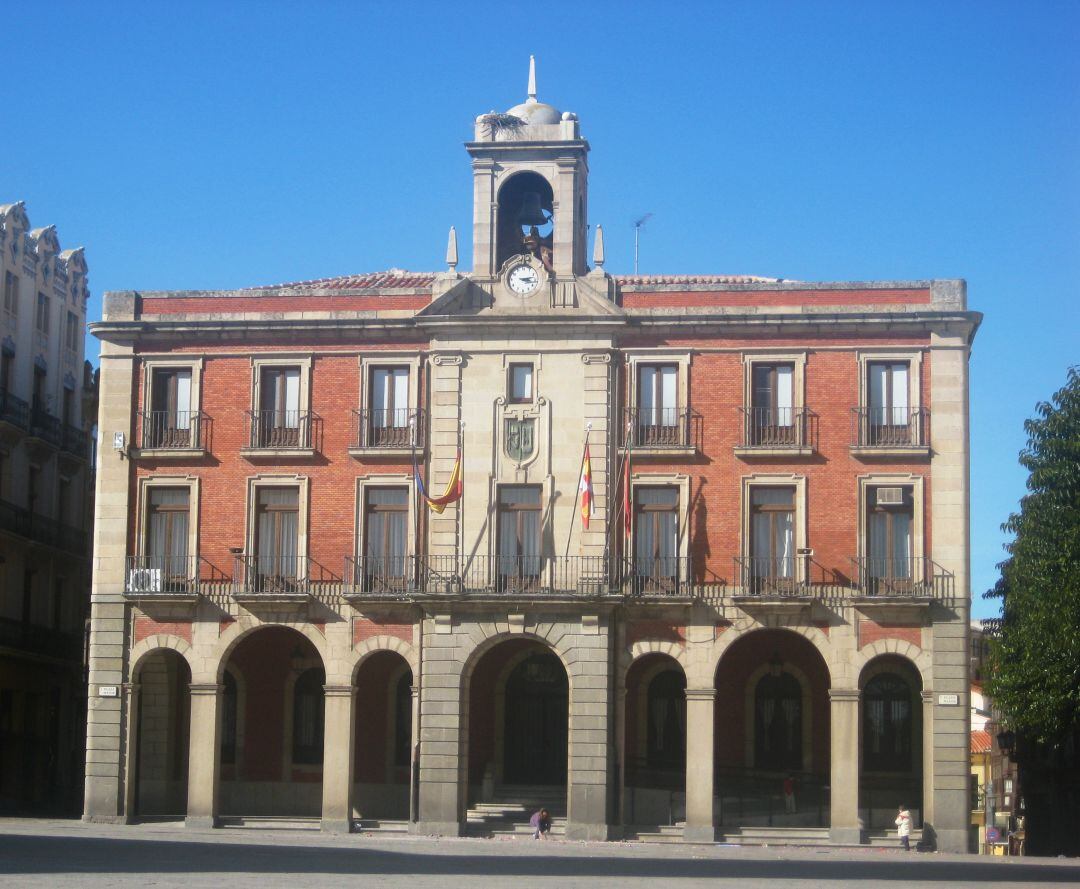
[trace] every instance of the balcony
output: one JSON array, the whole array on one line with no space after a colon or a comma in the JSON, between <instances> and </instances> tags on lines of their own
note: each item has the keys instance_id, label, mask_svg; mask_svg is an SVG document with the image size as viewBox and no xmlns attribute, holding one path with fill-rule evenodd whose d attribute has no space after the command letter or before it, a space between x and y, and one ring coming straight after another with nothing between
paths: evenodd
<instances>
[{"instance_id":1,"label":"balcony","mask_svg":"<svg viewBox=\"0 0 1080 889\"><path fill-rule=\"evenodd\" d=\"M242 604L287 605L305 604L309 600L311 589L309 574L309 561L306 556L250 555L236 555L232 583L232 594L234 599Z\"/></svg>"},{"instance_id":2,"label":"balcony","mask_svg":"<svg viewBox=\"0 0 1080 889\"><path fill-rule=\"evenodd\" d=\"M382 410L366 409L353 411L353 422L354 438L349 450L350 455L357 457L366 456L407 456L415 450L423 450L425 442L426 418L424 409L404 409Z\"/></svg>"},{"instance_id":3,"label":"balcony","mask_svg":"<svg viewBox=\"0 0 1080 889\"><path fill-rule=\"evenodd\" d=\"M29 438L28 445L47 446L51 448L60 448L63 439L62 426L60 419L51 415L44 408L33 406L30 410L30 417L28 434Z\"/></svg>"},{"instance_id":4,"label":"balcony","mask_svg":"<svg viewBox=\"0 0 1080 889\"><path fill-rule=\"evenodd\" d=\"M77 663L82 662L84 646L82 634L44 627L8 618L0 618L0 647L15 650L22 653Z\"/></svg>"},{"instance_id":5,"label":"balcony","mask_svg":"<svg viewBox=\"0 0 1080 889\"><path fill-rule=\"evenodd\" d=\"M884 603L920 600L950 600L954 594L954 575L927 557L909 558L899 558L856 557L850 560L853 567L852 587L854 595L862 600L877 600Z\"/></svg>"},{"instance_id":6,"label":"balcony","mask_svg":"<svg viewBox=\"0 0 1080 889\"><path fill-rule=\"evenodd\" d=\"M733 596L745 602L775 602L779 600L802 602L838 597L843 591L833 572L826 569L807 555L781 557L735 557L734 562L734 575L737 583Z\"/></svg>"},{"instance_id":7,"label":"balcony","mask_svg":"<svg viewBox=\"0 0 1080 889\"><path fill-rule=\"evenodd\" d=\"M930 456L929 439L929 411L925 408L904 408L900 409L858 407L852 409L851 451L853 455L861 457L882 457L925 458Z\"/></svg>"},{"instance_id":8,"label":"balcony","mask_svg":"<svg viewBox=\"0 0 1080 889\"><path fill-rule=\"evenodd\" d=\"M212 586L219 586L226 580L209 562L197 556L130 556L127 561L124 591L126 597L140 601L191 602L209 591Z\"/></svg>"},{"instance_id":9,"label":"balcony","mask_svg":"<svg viewBox=\"0 0 1080 889\"><path fill-rule=\"evenodd\" d=\"M87 551L88 536L86 531L57 521L0 499L0 530L15 535L31 542L59 549L77 556L85 556Z\"/></svg>"},{"instance_id":10,"label":"balcony","mask_svg":"<svg viewBox=\"0 0 1080 889\"><path fill-rule=\"evenodd\" d=\"M83 429L64 422L61 428L61 439L60 448L63 453L82 461L87 460L89 452L89 436Z\"/></svg>"},{"instance_id":11,"label":"balcony","mask_svg":"<svg viewBox=\"0 0 1080 889\"><path fill-rule=\"evenodd\" d=\"M29 430L29 406L27 402L6 391L0 390L0 434L7 438L20 436Z\"/></svg>"},{"instance_id":12,"label":"balcony","mask_svg":"<svg viewBox=\"0 0 1080 889\"><path fill-rule=\"evenodd\" d=\"M248 419L247 444L240 452L243 457L309 457L315 455L317 432L322 420L312 411L289 411L267 410L267 411L246 411Z\"/></svg>"},{"instance_id":13,"label":"balcony","mask_svg":"<svg viewBox=\"0 0 1080 889\"><path fill-rule=\"evenodd\" d=\"M635 452L663 456L689 455L695 453L700 435L700 416L683 407L653 409L624 408L624 434L622 444Z\"/></svg>"},{"instance_id":14,"label":"balcony","mask_svg":"<svg viewBox=\"0 0 1080 889\"><path fill-rule=\"evenodd\" d=\"M198 457L206 454L210 418L201 411L149 411L139 415L139 457L176 457L183 458Z\"/></svg>"},{"instance_id":15,"label":"balcony","mask_svg":"<svg viewBox=\"0 0 1080 889\"><path fill-rule=\"evenodd\" d=\"M735 447L736 455L742 457L782 457L787 458L811 456L815 450L817 434L817 415L805 408L780 408L757 407L753 408L739 408L743 418L743 430L741 444Z\"/></svg>"}]
</instances>

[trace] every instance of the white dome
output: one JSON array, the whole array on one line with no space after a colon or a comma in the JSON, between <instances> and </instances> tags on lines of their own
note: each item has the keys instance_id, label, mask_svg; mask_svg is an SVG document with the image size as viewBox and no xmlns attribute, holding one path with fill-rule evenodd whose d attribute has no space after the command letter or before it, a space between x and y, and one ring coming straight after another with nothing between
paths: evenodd
<instances>
[{"instance_id":1,"label":"white dome","mask_svg":"<svg viewBox=\"0 0 1080 889\"><path fill-rule=\"evenodd\" d=\"M523 120L528 124L558 124L562 118L561 111L548 104L530 98L526 102L512 107L507 113Z\"/></svg>"}]
</instances>

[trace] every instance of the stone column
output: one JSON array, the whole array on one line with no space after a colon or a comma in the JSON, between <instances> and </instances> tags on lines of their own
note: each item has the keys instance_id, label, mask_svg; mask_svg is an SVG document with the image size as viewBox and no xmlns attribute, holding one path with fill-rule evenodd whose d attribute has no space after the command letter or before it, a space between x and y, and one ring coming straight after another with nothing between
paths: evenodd
<instances>
[{"instance_id":1,"label":"stone column","mask_svg":"<svg viewBox=\"0 0 1080 889\"><path fill-rule=\"evenodd\" d=\"M322 830L334 833L350 833L352 820L353 756L355 718L354 714L355 688L350 685L343 686L327 685L324 689L324 744L323 767L323 794L321 824Z\"/></svg>"},{"instance_id":2,"label":"stone column","mask_svg":"<svg viewBox=\"0 0 1080 889\"><path fill-rule=\"evenodd\" d=\"M684 841L710 843L715 841L716 835L714 816L714 737L716 688L693 689L687 688L686 693L686 821L684 831Z\"/></svg>"},{"instance_id":3,"label":"stone column","mask_svg":"<svg viewBox=\"0 0 1080 889\"><path fill-rule=\"evenodd\" d=\"M564 643L571 642L567 651L574 660L572 667L569 733L569 768L567 793L568 801L566 836L570 840L607 840L611 836L608 821L612 772L610 768L613 740L612 710L613 682L609 653L609 624L602 617L597 625L582 629L580 636L563 636Z\"/></svg>"},{"instance_id":4,"label":"stone column","mask_svg":"<svg viewBox=\"0 0 1080 889\"><path fill-rule=\"evenodd\" d=\"M935 823L934 809L934 694L932 690L925 689L921 692L922 708L922 770L923 774L922 787L922 822L931 824Z\"/></svg>"},{"instance_id":5,"label":"stone column","mask_svg":"<svg viewBox=\"0 0 1080 889\"><path fill-rule=\"evenodd\" d=\"M126 823L132 823L137 815L137 760L140 754L136 740L138 735L140 692L140 685L136 683L126 683L123 689L126 697L127 729L126 749L127 753L124 771L124 805L123 812Z\"/></svg>"},{"instance_id":6,"label":"stone column","mask_svg":"<svg viewBox=\"0 0 1080 889\"><path fill-rule=\"evenodd\" d=\"M455 633L449 613L424 618L423 624L418 736L419 758L418 816L412 830L418 834L456 836L462 833L465 820L467 758L462 748L462 740L467 737L467 701L461 698L461 664L455 660L456 652L468 644L468 637L463 633Z\"/></svg>"},{"instance_id":7,"label":"stone column","mask_svg":"<svg viewBox=\"0 0 1080 889\"><path fill-rule=\"evenodd\" d=\"M222 696L222 686L216 683L194 684L190 684L190 732L188 776L187 813L185 825L189 827L215 827L216 823L219 783L219 744Z\"/></svg>"},{"instance_id":8,"label":"stone column","mask_svg":"<svg viewBox=\"0 0 1080 889\"><path fill-rule=\"evenodd\" d=\"M854 844L862 843L862 827L859 815L859 709L860 693L858 689L833 688L829 690L831 717L831 779L830 839L833 843Z\"/></svg>"}]
</instances>

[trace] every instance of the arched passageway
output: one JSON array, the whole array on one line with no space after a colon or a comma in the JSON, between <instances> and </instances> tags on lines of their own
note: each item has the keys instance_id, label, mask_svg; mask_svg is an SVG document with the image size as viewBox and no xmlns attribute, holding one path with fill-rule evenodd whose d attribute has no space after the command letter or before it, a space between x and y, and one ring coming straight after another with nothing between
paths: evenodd
<instances>
[{"instance_id":1,"label":"arched passageway","mask_svg":"<svg viewBox=\"0 0 1080 889\"><path fill-rule=\"evenodd\" d=\"M140 819L170 818L181 819L185 817L187 804L188 752L190 733L190 670L186 660L172 649L159 649L146 655L139 664L136 679L139 697L137 714L134 816Z\"/></svg>"},{"instance_id":2,"label":"arched passageway","mask_svg":"<svg viewBox=\"0 0 1080 889\"><path fill-rule=\"evenodd\" d=\"M636 660L627 671L625 704L624 793L623 821L633 825L655 825L672 824L685 819L686 746L686 678L681 666L674 658L663 654L650 654Z\"/></svg>"},{"instance_id":3,"label":"arched passageway","mask_svg":"<svg viewBox=\"0 0 1080 889\"><path fill-rule=\"evenodd\" d=\"M324 699L325 671L318 652L309 640L293 629L275 626L258 629L240 641L226 662L223 677L220 735L220 812L226 816L271 816L318 817L322 806Z\"/></svg>"},{"instance_id":4,"label":"arched passageway","mask_svg":"<svg viewBox=\"0 0 1080 889\"><path fill-rule=\"evenodd\" d=\"M569 681L561 660L547 647L532 639L518 639L502 642L481 656L468 677L468 717L467 728L468 802L496 799L519 799L525 805L545 804L565 812L568 761Z\"/></svg>"},{"instance_id":5,"label":"arched passageway","mask_svg":"<svg viewBox=\"0 0 1080 889\"><path fill-rule=\"evenodd\" d=\"M380 651L360 663L355 679L356 691L354 746L354 813L357 818L403 820L409 817L409 795L413 740L413 721L412 672L406 660L396 652Z\"/></svg>"},{"instance_id":6,"label":"arched passageway","mask_svg":"<svg viewBox=\"0 0 1080 889\"><path fill-rule=\"evenodd\" d=\"M791 631L770 629L753 632L734 642L721 658L716 674L715 741L715 786L717 824L724 826L824 827L829 825L830 715L828 692L830 685L828 668L820 653L805 637Z\"/></svg>"},{"instance_id":7,"label":"arched passageway","mask_svg":"<svg viewBox=\"0 0 1080 889\"><path fill-rule=\"evenodd\" d=\"M897 656L887 655L875 659L865 666L860 677L861 692L859 802L861 820L868 829L893 829L898 805L904 805L912 812L913 826L921 826L923 803L923 729L920 673L908 659Z\"/></svg>"}]
</instances>

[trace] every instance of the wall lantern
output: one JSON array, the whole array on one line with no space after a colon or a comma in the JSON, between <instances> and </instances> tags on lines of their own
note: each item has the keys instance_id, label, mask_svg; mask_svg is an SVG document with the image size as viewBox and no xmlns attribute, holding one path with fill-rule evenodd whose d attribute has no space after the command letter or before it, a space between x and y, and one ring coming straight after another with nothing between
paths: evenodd
<instances>
[{"instance_id":1,"label":"wall lantern","mask_svg":"<svg viewBox=\"0 0 1080 889\"><path fill-rule=\"evenodd\" d=\"M999 748L1003 755L1011 759L1015 750L1016 740L1015 732L1006 729L998 733L996 737Z\"/></svg>"}]
</instances>

